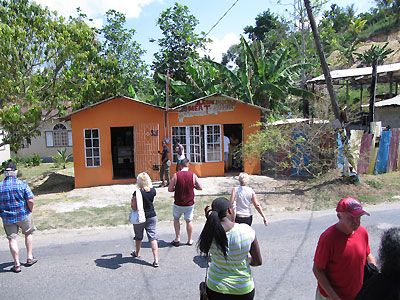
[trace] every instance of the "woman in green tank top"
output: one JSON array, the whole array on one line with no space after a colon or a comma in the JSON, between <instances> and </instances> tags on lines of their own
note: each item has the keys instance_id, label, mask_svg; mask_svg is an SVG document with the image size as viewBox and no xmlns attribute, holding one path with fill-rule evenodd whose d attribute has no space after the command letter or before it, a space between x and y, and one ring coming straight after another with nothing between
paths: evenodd
<instances>
[{"instance_id":1,"label":"woman in green tank top","mask_svg":"<svg viewBox=\"0 0 400 300\"><path fill-rule=\"evenodd\" d=\"M253 299L255 294L254 283L251 273L250 266L258 266L262 264L262 259L258 242L253 229L246 224L240 224L234 223L235 213L228 199L221 197L214 200L210 208L209 204L205 209L207 220L205 225L201 233L197 246L200 253L211 257L211 263L208 271L207 288L207 295L210 300L218 299L238 299L249 300Z\"/></svg>"}]
</instances>

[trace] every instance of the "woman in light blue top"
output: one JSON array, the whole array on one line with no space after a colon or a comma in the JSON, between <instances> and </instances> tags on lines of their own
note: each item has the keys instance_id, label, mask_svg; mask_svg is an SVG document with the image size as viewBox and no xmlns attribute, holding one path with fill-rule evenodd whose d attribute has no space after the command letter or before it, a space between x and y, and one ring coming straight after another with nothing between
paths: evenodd
<instances>
[{"instance_id":1,"label":"woman in light blue top","mask_svg":"<svg viewBox=\"0 0 400 300\"><path fill-rule=\"evenodd\" d=\"M201 253L211 257L211 263L208 271L207 288L207 295L210 300L221 299L238 299L249 300L253 299L255 294L254 283L251 273L250 266L258 266L262 264L262 259L258 242L253 229L246 224L240 224L234 223L235 213L230 201L225 198L221 197L214 200L210 208L209 204L205 209L207 220L197 244L198 249Z\"/></svg>"}]
</instances>

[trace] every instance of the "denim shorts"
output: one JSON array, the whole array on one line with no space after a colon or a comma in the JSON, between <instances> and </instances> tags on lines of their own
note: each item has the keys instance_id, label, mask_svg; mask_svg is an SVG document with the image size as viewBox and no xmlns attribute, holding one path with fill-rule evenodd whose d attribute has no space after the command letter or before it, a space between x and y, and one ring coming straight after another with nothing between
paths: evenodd
<instances>
[{"instance_id":1,"label":"denim shorts","mask_svg":"<svg viewBox=\"0 0 400 300\"><path fill-rule=\"evenodd\" d=\"M183 213L184 215L184 220L188 222L192 221L193 219L193 217L194 205L190 206L178 206L174 204L173 207L173 218L176 219L180 219Z\"/></svg>"},{"instance_id":2,"label":"denim shorts","mask_svg":"<svg viewBox=\"0 0 400 300\"><path fill-rule=\"evenodd\" d=\"M29 214L25 219L19 222L15 223L3 223L3 226L8 239L12 239L17 237L19 230L20 227L21 229L23 234L31 234L37 229L34 225L32 214Z\"/></svg>"},{"instance_id":3,"label":"denim shorts","mask_svg":"<svg viewBox=\"0 0 400 300\"><path fill-rule=\"evenodd\" d=\"M135 236L134 235L134 240L143 240L143 236L144 230L146 230L147 236L149 241L156 240L157 240L156 229L157 220L157 216L155 216L150 218L146 219L145 223L137 224L133 224Z\"/></svg>"}]
</instances>

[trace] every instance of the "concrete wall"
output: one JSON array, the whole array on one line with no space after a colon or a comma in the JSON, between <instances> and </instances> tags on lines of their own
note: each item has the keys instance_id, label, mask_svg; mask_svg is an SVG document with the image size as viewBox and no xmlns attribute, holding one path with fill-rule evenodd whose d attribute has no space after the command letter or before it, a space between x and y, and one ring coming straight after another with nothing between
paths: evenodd
<instances>
[{"instance_id":1,"label":"concrete wall","mask_svg":"<svg viewBox=\"0 0 400 300\"><path fill-rule=\"evenodd\" d=\"M391 128L400 128L400 106L386 106L384 107L376 107L375 110L375 121L381 121L383 127L387 127L389 124Z\"/></svg>"},{"instance_id":2,"label":"concrete wall","mask_svg":"<svg viewBox=\"0 0 400 300\"><path fill-rule=\"evenodd\" d=\"M67 150L67 154L72 154L72 146L64 147L48 147L46 144L46 136L45 131L52 131L55 125L59 123L64 125L68 129L66 130L71 130L70 122L49 121L40 126L41 135L36 137L32 139L31 144L26 147L19 150L18 151L14 156L22 158L32 157L35 153L40 156L44 162L52 161L51 157L57 155L57 151L66 148Z\"/></svg>"},{"instance_id":3,"label":"concrete wall","mask_svg":"<svg viewBox=\"0 0 400 300\"><path fill-rule=\"evenodd\" d=\"M3 162L8 160L9 158L10 160L10 147L9 145L5 145L1 147L0 148L0 165ZM3 135L1 133L0 135L0 141L4 140L3 139Z\"/></svg>"}]
</instances>

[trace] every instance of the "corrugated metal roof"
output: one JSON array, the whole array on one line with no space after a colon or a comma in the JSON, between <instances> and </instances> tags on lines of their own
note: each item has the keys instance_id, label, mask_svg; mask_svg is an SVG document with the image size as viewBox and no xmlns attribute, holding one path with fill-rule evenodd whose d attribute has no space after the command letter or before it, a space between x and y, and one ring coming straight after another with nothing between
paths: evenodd
<instances>
[{"instance_id":1,"label":"corrugated metal roof","mask_svg":"<svg viewBox=\"0 0 400 300\"><path fill-rule=\"evenodd\" d=\"M393 98L381 101L375 103L375 107L392 106L400 106L400 95L397 96Z\"/></svg>"},{"instance_id":2,"label":"corrugated metal roof","mask_svg":"<svg viewBox=\"0 0 400 300\"><path fill-rule=\"evenodd\" d=\"M337 70L334 70L330 72L334 84L339 84L339 81L343 80L347 80L356 82L360 84L365 84L370 83L372 74L372 67L366 67L360 68ZM394 63L396 64L381 65L377 67L378 78L378 82L390 82L390 75L392 72L392 81L395 82L400 80L400 63ZM314 78L307 81L307 83L325 84L325 78L323 74L319 76Z\"/></svg>"}]
</instances>

